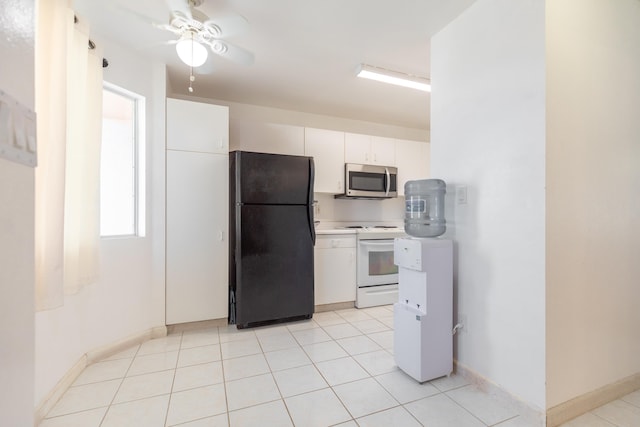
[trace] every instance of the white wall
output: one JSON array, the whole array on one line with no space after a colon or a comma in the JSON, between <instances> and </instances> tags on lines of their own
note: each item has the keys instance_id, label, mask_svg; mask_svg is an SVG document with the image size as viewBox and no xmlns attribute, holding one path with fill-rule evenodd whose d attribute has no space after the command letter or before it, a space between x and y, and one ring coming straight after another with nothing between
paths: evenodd
<instances>
[{"instance_id":1,"label":"white wall","mask_svg":"<svg viewBox=\"0 0 640 427\"><path fill-rule=\"evenodd\" d=\"M547 407L553 406L640 372L640 264L637 257L640 252L640 85L640 4L637 0L566 0L547 3L547 223Z\"/></svg>"},{"instance_id":2,"label":"white wall","mask_svg":"<svg viewBox=\"0 0 640 427\"><path fill-rule=\"evenodd\" d=\"M212 99L193 97L187 97L177 94L167 96L228 106L230 110L230 138L233 143L234 126L241 126L243 122L258 122L273 123L333 130L374 135L387 137L429 142L429 131L422 129L407 128L374 122L369 122L330 116L281 109Z\"/></svg>"},{"instance_id":3,"label":"white wall","mask_svg":"<svg viewBox=\"0 0 640 427\"><path fill-rule=\"evenodd\" d=\"M313 219L321 221L320 227L329 228L336 223L372 224L381 223L402 225L404 220L404 197L399 197L394 199L382 200L359 200L335 199L333 194L319 193L314 193L314 199L318 202L317 205L318 212Z\"/></svg>"},{"instance_id":4,"label":"white wall","mask_svg":"<svg viewBox=\"0 0 640 427\"><path fill-rule=\"evenodd\" d=\"M431 158L431 176L446 180L450 201L457 187L465 186L468 190L468 204L447 204L449 227L447 236L455 240L455 292L457 320L465 323L464 330L455 336L457 361L541 412L545 407L545 265L544 253L545 93L544 2L537 0L479 0L432 39Z\"/></svg>"},{"instance_id":5,"label":"white wall","mask_svg":"<svg viewBox=\"0 0 640 427\"><path fill-rule=\"evenodd\" d=\"M101 243L101 274L99 283L85 287L78 294L65 297L64 307L36 313L36 378L35 401L38 406L60 379L85 353L153 328L164 326L164 229L165 105L166 78L164 65L151 63L140 55L92 36L96 43L104 45L104 56L109 60L109 67L104 70L104 80L146 97L147 194L146 207L147 231L145 237L103 239Z\"/></svg>"},{"instance_id":6,"label":"white wall","mask_svg":"<svg viewBox=\"0 0 640 427\"><path fill-rule=\"evenodd\" d=\"M34 169L26 166L0 159L0 356L0 426L32 426L33 422L34 371L33 367L34 355L34 227ZM35 8L33 0L0 0L0 57L2 61L0 68L0 89L8 93L24 105L33 110L35 102L34 87Z\"/></svg>"}]
</instances>

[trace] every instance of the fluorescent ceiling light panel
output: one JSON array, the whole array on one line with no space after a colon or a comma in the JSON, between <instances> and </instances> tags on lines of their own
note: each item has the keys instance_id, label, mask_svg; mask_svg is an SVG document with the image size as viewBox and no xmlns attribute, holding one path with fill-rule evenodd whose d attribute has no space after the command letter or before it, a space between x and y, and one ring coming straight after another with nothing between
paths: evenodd
<instances>
[{"instance_id":1,"label":"fluorescent ceiling light panel","mask_svg":"<svg viewBox=\"0 0 640 427\"><path fill-rule=\"evenodd\" d=\"M431 91L430 81L428 79L421 77L384 69L364 64L361 64L358 70L357 77L365 78L382 82L406 87L416 89L427 92Z\"/></svg>"}]
</instances>

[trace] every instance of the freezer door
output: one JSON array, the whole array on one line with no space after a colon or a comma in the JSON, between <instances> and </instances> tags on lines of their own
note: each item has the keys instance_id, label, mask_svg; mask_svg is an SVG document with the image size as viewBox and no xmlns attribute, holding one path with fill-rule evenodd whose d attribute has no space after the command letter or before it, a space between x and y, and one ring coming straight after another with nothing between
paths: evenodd
<instances>
[{"instance_id":1,"label":"freezer door","mask_svg":"<svg viewBox=\"0 0 640 427\"><path fill-rule=\"evenodd\" d=\"M235 287L236 323L241 327L251 323L271 321L301 316L311 316L314 309L314 268L312 236L309 231L307 206L266 205L237 205L236 210L236 254Z\"/></svg>"},{"instance_id":2,"label":"freezer door","mask_svg":"<svg viewBox=\"0 0 640 427\"><path fill-rule=\"evenodd\" d=\"M298 204L309 205L313 194L313 159L309 157L271 154L236 151L230 154L235 157L235 176L236 202L248 204Z\"/></svg>"}]
</instances>

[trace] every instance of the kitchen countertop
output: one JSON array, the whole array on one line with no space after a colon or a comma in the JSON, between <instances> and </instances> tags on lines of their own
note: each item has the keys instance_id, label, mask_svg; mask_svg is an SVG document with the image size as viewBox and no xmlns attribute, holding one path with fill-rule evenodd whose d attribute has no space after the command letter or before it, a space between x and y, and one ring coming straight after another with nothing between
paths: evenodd
<instances>
[{"instance_id":1,"label":"kitchen countertop","mask_svg":"<svg viewBox=\"0 0 640 427\"><path fill-rule=\"evenodd\" d=\"M336 228L320 228L316 229L316 234L319 235L327 235L348 234L356 234L356 230L354 229Z\"/></svg>"}]
</instances>

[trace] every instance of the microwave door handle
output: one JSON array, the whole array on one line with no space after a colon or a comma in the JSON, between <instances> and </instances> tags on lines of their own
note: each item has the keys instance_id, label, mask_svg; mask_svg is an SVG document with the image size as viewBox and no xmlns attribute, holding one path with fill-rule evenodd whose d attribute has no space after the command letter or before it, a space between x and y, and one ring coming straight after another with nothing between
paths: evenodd
<instances>
[{"instance_id":1,"label":"microwave door handle","mask_svg":"<svg viewBox=\"0 0 640 427\"><path fill-rule=\"evenodd\" d=\"M387 167L385 167L385 171L386 179L385 186L386 190L385 192L385 196L389 197L390 185L390 175L389 171Z\"/></svg>"}]
</instances>

